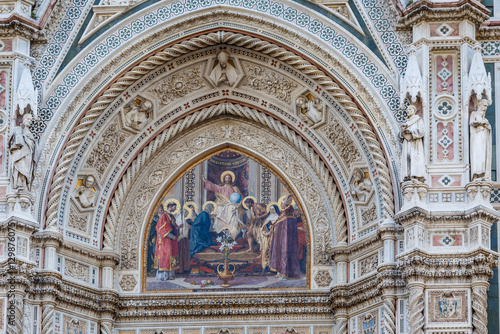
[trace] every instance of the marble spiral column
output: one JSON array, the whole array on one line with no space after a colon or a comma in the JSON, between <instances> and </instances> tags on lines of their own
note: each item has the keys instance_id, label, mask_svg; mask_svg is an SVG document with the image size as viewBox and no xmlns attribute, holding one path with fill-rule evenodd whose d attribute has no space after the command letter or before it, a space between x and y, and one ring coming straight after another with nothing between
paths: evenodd
<instances>
[{"instance_id":1,"label":"marble spiral column","mask_svg":"<svg viewBox=\"0 0 500 334\"><path fill-rule=\"evenodd\" d=\"M473 334L487 334L488 332L487 325L488 321L487 308L487 292L490 285L486 282L482 281L472 283L472 316Z\"/></svg>"},{"instance_id":2,"label":"marble spiral column","mask_svg":"<svg viewBox=\"0 0 500 334\"><path fill-rule=\"evenodd\" d=\"M53 333L54 329L54 325L55 311L54 312L55 305L55 301L53 300L46 300L43 302L42 311L42 319L41 323L42 329L41 333L44 334L49 334Z\"/></svg>"},{"instance_id":3,"label":"marble spiral column","mask_svg":"<svg viewBox=\"0 0 500 334\"><path fill-rule=\"evenodd\" d=\"M408 283L409 295L409 308L410 318L409 320L410 334L423 334L424 332L424 284L419 282L414 282L409 284Z\"/></svg>"}]
</instances>

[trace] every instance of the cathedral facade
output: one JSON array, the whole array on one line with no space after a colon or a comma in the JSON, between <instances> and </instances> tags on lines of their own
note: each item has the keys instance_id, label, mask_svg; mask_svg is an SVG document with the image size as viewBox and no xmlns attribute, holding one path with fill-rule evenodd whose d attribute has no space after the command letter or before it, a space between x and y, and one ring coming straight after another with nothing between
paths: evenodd
<instances>
[{"instance_id":1,"label":"cathedral facade","mask_svg":"<svg viewBox=\"0 0 500 334\"><path fill-rule=\"evenodd\" d=\"M500 2L496 0L126 0L2 0L0 12L0 333L53 334L472 334L499 333L498 244L497 221L500 217L500 182L497 175L497 138L500 130Z\"/></svg>"}]
</instances>

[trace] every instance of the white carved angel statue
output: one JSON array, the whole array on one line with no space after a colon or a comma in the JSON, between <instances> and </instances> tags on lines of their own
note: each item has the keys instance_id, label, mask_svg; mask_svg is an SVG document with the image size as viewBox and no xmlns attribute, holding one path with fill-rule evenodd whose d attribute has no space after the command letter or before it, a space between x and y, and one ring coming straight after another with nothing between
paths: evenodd
<instances>
[{"instance_id":1,"label":"white carved angel statue","mask_svg":"<svg viewBox=\"0 0 500 334\"><path fill-rule=\"evenodd\" d=\"M479 179L490 180L491 168L492 142L491 137L491 127L485 116L487 108L489 104L488 100L482 98L478 103L476 110L471 113L469 122L470 128L470 154L471 176L471 180Z\"/></svg>"},{"instance_id":2,"label":"white carved angel statue","mask_svg":"<svg viewBox=\"0 0 500 334\"><path fill-rule=\"evenodd\" d=\"M413 105L409 105L407 109L408 118L407 122L403 124L401 129L400 138L403 144L402 153L402 174L404 182L413 179L415 179L421 182L425 181L425 159L423 139L425 132L424 122L423 122L422 118L416 115L417 108Z\"/></svg>"}]
</instances>

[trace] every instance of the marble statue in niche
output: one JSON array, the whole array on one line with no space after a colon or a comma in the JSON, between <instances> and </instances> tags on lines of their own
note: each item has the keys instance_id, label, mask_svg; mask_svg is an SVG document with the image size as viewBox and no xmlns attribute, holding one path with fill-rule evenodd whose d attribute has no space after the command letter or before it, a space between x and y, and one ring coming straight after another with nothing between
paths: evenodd
<instances>
[{"instance_id":1,"label":"marble statue in niche","mask_svg":"<svg viewBox=\"0 0 500 334\"><path fill-rule=\"evenodd\" d=\"M402 175L404 181L416 180L421 182L425 182L425 158L423 138L425 134L425 127L422 118L416 114L417 110L416 106L410 104L407 109L408 120L402 126L400 134L400 139L403 144L402 155Z\"/></svg>"},{"instance_id":2,"label":"marble statue in niche","mask_svg":"<svg viewBox=\"0 0 500 334\"><path fill-rule=\"evenodd\" d=\"M35 160L34 156L36 143L33 135L30 131L29 128L33 121L33 116L30 114L25 114L20 125L19 126L15 126L9 139L8 145L12 158L11 180L13 189L22 189L29 190L34 176Z\"/></svg>"},{"instance_id":3,"label":"marble statue in niche","mask_svg":"<svg viewBox=\"0 0 500 334\"><path fill-rule=\"evenodd\" d=\"M476 110L471 113L469 122L470 128L470 154L471 176L471 180L489 180L491 172L490 166L491 166L492 145L491 140L491 127L485 116L486 110L489 105L488 99L481 99L477 104Z\"/></svg>"},{"instance_id":4,"label":"marble statue in niche","mask_svg":"<svg viewBox=\"0 0 500 334\"><path fill-rule=\"evenodd\" d=\"M309 99L308 96L303 95L296 97L296 106L298 109L301 119L311 126L316 124L322 120L322 109L323 105L321 100L318 98L313 98Z\"/></svg>"},{"instance_id":5,"label":"marble statue in niche","mask_svg":"<svg viewBox=\"0 0 500 334\"><path fill-rule=\"evenodd\" d=\"M236 82L238 75L234 65L229 62L229 55L226 51L221 51L217 56L218 64L214 66L210 74L210 78L217 87L224 85L232 86Z\"/></svg>"},{"instance_id":6,"label":"marble statue in niche","mask_svg":"<svg viewBox=\"0 0 500 334\"><path fill-rule=\"evenodd\" d=\"M356 169L353 173L351 184L351 194L356 201L364 202L366 199L372 188L372 184L369 178L365 178L365 172L361 169Z\"/></svg>"},{"instance_id":7,"label":"marble statue in niche","mask_svg":"<svg viewBox=\"0 0 500 334\"><path fill-rule=\"evenodd\" d=\"M74 197L80 204L84 208L90 207L94 205L95 193L94 184L95 186L95 178L91 175L89 175L84 178L82 185L76 188Z\"/></svg>"},{"instance_id":8,"label":"marble statue in niche","mask_svg":"<svg viewBox=\"0 0 500 334\"><path fill-rule=\"evenodd\" d=\"M153 109L153 104L149 101L142 101L139 99L135 99L137 100L133 101L126 111L125 114L125 124L130 127L134 129L138 129L146 122L147 122Z\"/></svg>"}]
</instances>

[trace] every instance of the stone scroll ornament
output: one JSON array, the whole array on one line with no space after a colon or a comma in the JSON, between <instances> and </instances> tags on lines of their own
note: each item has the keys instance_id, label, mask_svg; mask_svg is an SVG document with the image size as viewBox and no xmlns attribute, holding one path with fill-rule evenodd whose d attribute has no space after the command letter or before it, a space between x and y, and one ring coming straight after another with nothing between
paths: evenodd
<instances>
[{"instance_id":1,"label":"stone scroll ornament","mask_svg":"<svg viewBox=\"0 0 500 334\"><path fill-rule=\"evenodd\" d=\"M485 99L481 99L477 104L476 110L471 113L469 122L470 128L470 154L471 176L472 181L477 180L481 180L483 181L490 180L491 176L491 163L492 149L491 126L485 116L486 110L489 105L489 101Z\"/></svg>"},{"instance_id":2,"label":"stone scroll ornament","mask_svg":"<svg viewBox=\"0 0 500 334\"><path fill-rule=\"evenodd\" d=\"M402 155L402 173L404 181L416 180L421 182L425 182L425 158L423 138L425 134L425 127L422 118L416 114L417 108L413 105L409 105L407 109L408 119L402 126L400 134L400 139L403 144Z\"/></svg>"}]
</instances>

